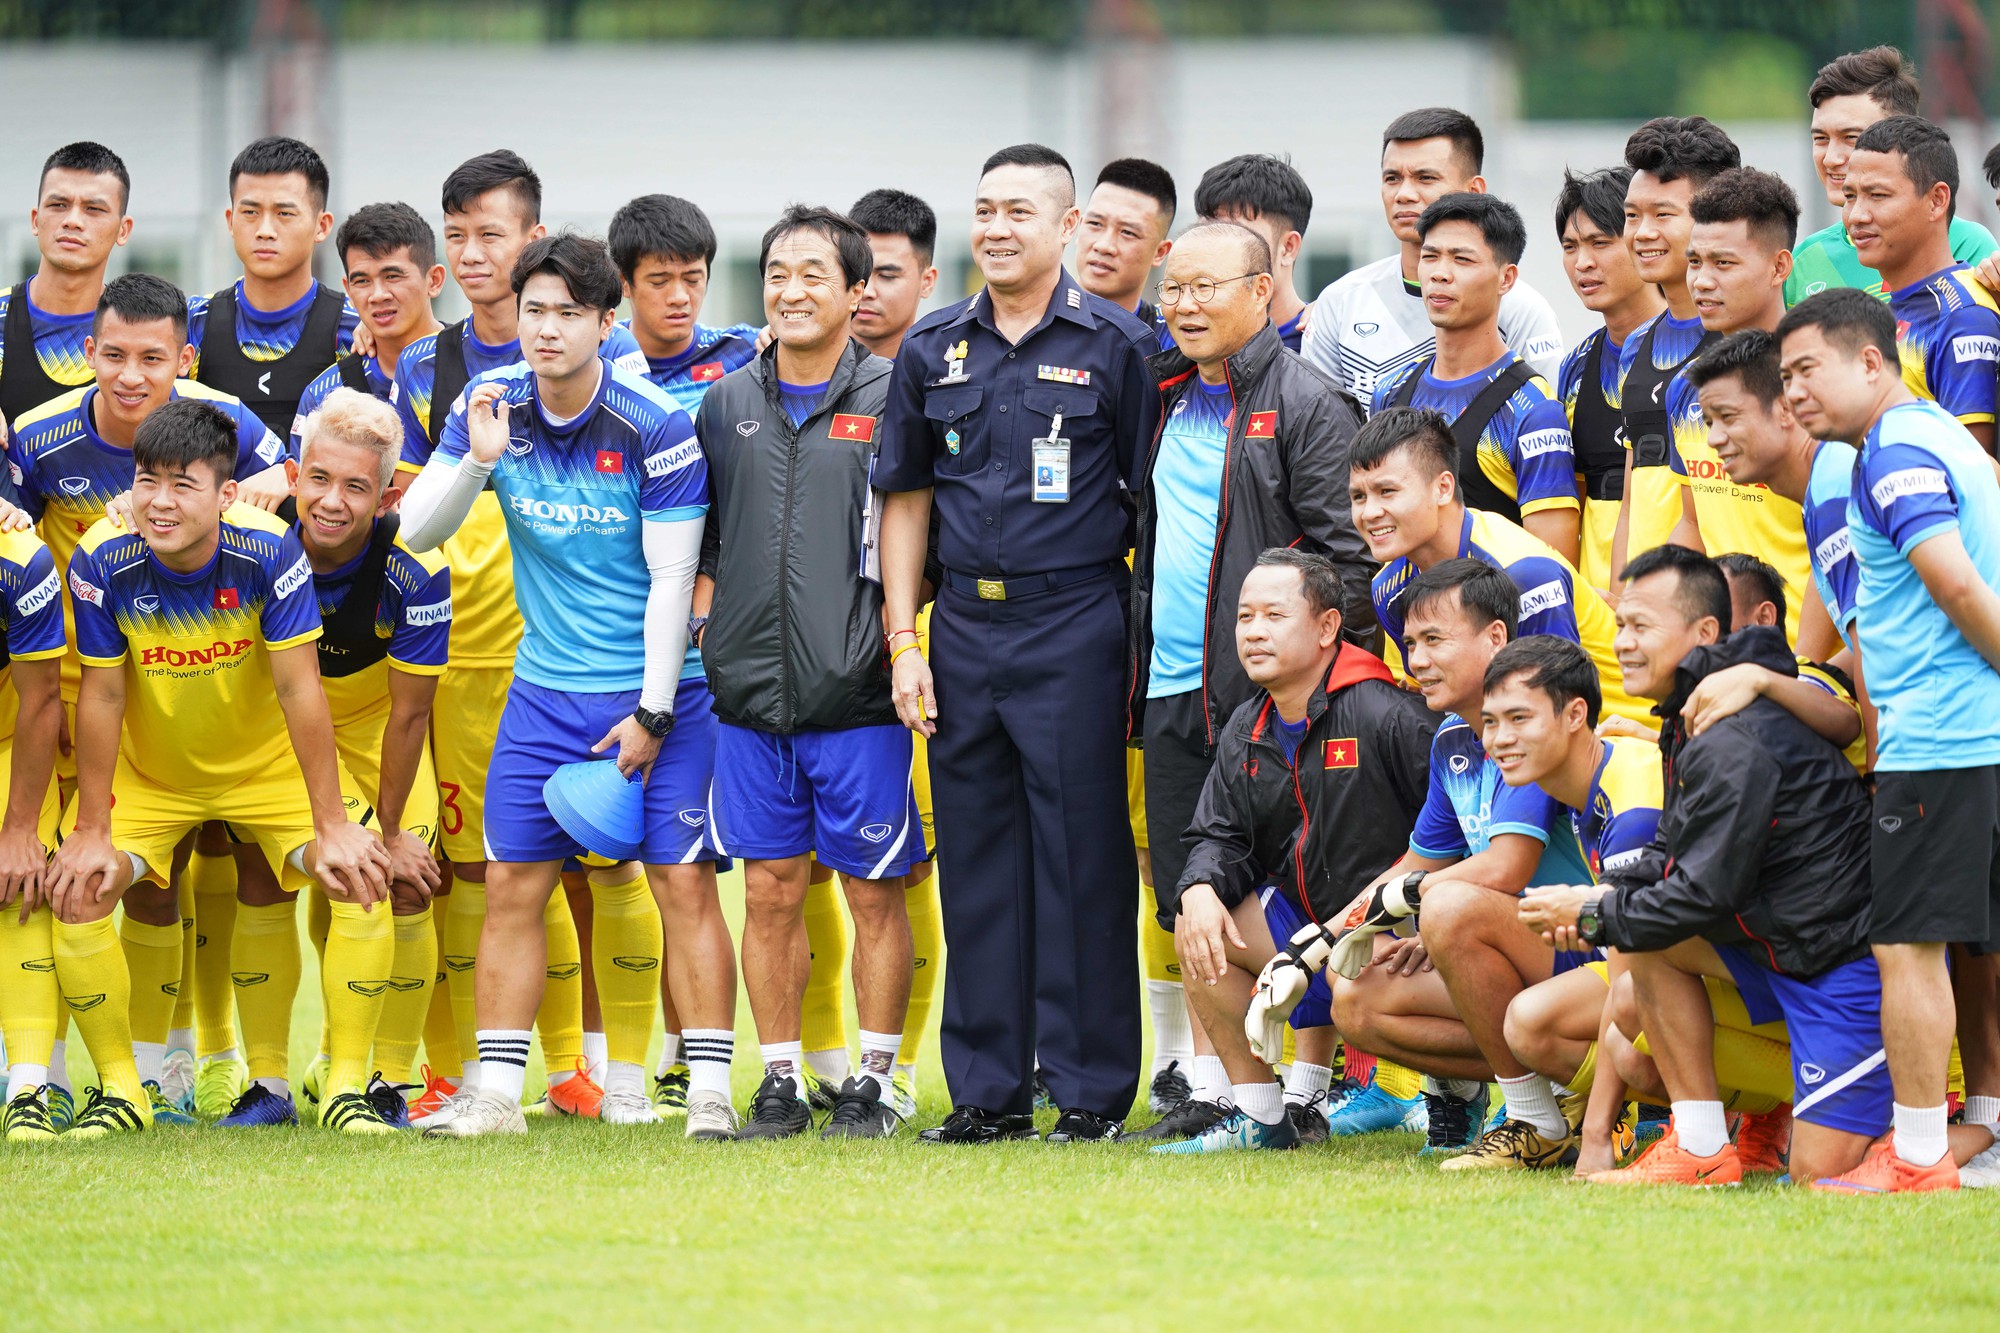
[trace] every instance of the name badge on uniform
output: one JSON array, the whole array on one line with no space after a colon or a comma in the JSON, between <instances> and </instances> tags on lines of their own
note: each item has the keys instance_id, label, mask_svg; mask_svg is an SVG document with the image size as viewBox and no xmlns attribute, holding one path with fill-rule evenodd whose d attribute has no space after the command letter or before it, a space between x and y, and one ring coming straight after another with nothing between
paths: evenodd
<instances>
[{"instance_id":1,"label":"name badge on uniform","mask_svg":"<svg viewBox=\"0 0 2000 1333\"><path fill-rule=\"evenodd\" d=\"M970 349L967 340L962 339L956 344L945 351L945 374L941 383L957 383L966 380L965 362Z\"/></svg>"},{"instance_id":2,"label":"name badge on uniform","mask_svg":"<svg viewBox=\"0 0 2000 1333\"><path fill-rule=\"evenodd\" d=\"M1034 472L1032 501L1036 503L1068 503L1070 498L1070 468L1071 442L1060 434L1062 415L1054 413L1048 436L1031 440Z\"/></svg>"}]
</instances>

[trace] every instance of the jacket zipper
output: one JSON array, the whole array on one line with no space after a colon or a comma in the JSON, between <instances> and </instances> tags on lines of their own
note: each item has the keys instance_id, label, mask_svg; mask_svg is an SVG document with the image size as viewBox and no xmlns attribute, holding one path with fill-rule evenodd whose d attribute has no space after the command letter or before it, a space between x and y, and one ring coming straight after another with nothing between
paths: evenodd
<instances>
[{"instance_id":1,"label":"jacket zipper","mask_svg":"<svg viewBox=\"0 0 2000 1333\"><path fill-rule=\"evenodd\" d=\"M1299 900L1310 920L1317 924L1319 920L1312 906L1305 875L1304 851L1310 831L1310 818L1298 774L1296 751L1289 765L1293 789L1301 817L1300 832L1294 847L1295 875ZM1310 721L1306 734L1300 741L1301 750L1309 743Z\"/></svg>"},{"instance_id":2,"label":"jacket zipper","mask_svg":"<svg viewBox=\"0 0 2000 1333\"><path fill-rule=\"evenodd\" d=\"M1127 721L1126 740L1134 740L1132 724L1137 699L1138 679L1138 651L1134 645L1139 636L1136 632L1128 638L1128 695L1126 703ZM1156 461L1158 446L1163 436L1166 417L1165 408L1165 385L1159 385L1156 390L1161 400L1162 410L1151 445L1153 457L1149 462ZM1135 532L1134 565L1133 574L1137 574L1136 566L1145 537L1144 532ZM1146 487L1152 486L1150 465ZM1154 523L1158 520L1155 514ZM1142 495L1140 503L1144 503Z\"/></svg>"},{"instance_id":3,"label":"jacket zipper","mask_svg":"<svg viewBox=\"0 0 2000 1333\"><path fill-rule=\"evenodd\" d=\"M1202 655L1202 698L1204 726L1208 753L1213 754L1215 747L1213 711L1207 685L1210 651L1210 629L1213 620L1215 600L1215 585L1228 522L1232 454L1239 425L1238 404L1233 374L1226 359L1224 360L1225 380L1231 395L1230 427L1225 436L1225 451L1219 489L1219 507L1216 533L1211 552L1211 563L1205 600Z\"/></svg>"}]
</instances>

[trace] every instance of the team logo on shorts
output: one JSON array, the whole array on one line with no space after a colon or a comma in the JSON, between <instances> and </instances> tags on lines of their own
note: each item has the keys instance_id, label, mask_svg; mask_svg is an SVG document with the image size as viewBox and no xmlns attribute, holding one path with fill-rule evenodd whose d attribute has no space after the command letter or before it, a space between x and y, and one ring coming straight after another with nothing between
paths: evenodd
<instances>
[{"instance_id":1,"label":"team logo on shorts","mask_svg":"<svg viewBox=\"0 0 2000 1333\"><path fill-rule=\"evenodd\" d=\"M1902 825L1903 821L1900 817L1890 816L1879 819L1878 824L1884 832L1892 834L1896 833Z\"/></svg>"},{"instance_id":2,"label":"team logo on shorts","mask_svg":"<svg viewBox=\"0 0 2000 1333\"><path fill-rule=\"evenodd\" d=\"M885 824L873 824L862 827L859 831L864 838L872 843L878 843L887 838L892 830L892 826Z\"/></svg>"},{"instance_id":3,"label":"team logo on shorts","mask_svg":"<svg viewBox=\"0 0 2000 1333\"><path fill-rule=\"evenodd\" d=\"M704 811L700 809L679 810L676 815L683 823L692 828L700 828L704 826L706 817Z\"/></svg>"},{"instance_id":4,"label":"team logo on shorts","mask_svg":"<svg viewBox=\"0 0 2000 1333\"><path fill-rule=\"evenodd\" d=\"M1802 1063L1799 1067L1799 1075L1802 1081L1811 1084L1820 1083L1826 1076L1826 1072L1822 1067L1809 1063Z\"/></svg>"}]
</instances>

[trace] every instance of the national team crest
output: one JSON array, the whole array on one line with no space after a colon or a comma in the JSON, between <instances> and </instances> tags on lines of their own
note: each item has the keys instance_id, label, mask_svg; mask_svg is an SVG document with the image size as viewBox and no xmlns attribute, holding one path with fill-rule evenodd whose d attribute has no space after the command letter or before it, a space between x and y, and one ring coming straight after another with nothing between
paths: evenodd
<instances>
[{"instance_id":1,"label":"national team crest","mask_svg":"<svg viewBox=\"0 0 2000 1333\"><path fill-rule=\"evenodd\" d=\"M221 610L228 610L239 609L239 596L238 589L234 587L226 587L215 590L212 604L214 609Z\"/></svg>"},{"instance_id":2,"label":"national team crest","mask_svg":"<svg viewBox=\"0 0 2000 1333\"><path fill-rule=\"evenodd\" d=\"M721 379L725 372L724 367L721 362L710 362L697 365L691 368L689 375L690 380L694 382L710 382Z\"/></svg>"},{"instance_id":3,"label":"national team crest","mask_svg":"<svg viewBox=\"0 0 2000 1333\"><path fill-rule=\"evenodd\" d=\"M1274 439L1277 427L1278 414L1275 410L1251 413L1247 424L1246 439Z\"/></svg>"}]
</instances>

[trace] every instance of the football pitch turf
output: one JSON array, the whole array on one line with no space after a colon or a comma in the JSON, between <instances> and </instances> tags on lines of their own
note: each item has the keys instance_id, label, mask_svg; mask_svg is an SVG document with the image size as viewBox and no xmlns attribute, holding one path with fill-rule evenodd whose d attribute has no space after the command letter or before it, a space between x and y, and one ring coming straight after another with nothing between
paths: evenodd
<instances>
[{"instance_id":1,"label":"football pitch turf","mask_svg":"<svg viewBox=\"0 0 2000 1333\"><path fill-rule=\"evenodd\" d=\"M887 1143L690 1143L676 1123L641 1129L531 1119L528 1137L471 1143L343 1139L315 1128L267 1130L161 1129L130 1140L0 1151L0 1326L262 1328L627 1326L1045 1328L1333 1327L1370 1318L1369 1301L1400 1292L1398 1324L1775 1329L1867 1325L1994 1327L2000 1316L2000 1195L1932 1195L1901 1199L1823 1198L1762 1183L1708 1193L1595 1191L1559 1177L1441 1178L1414 1134L1380 1135L1287 1153L1159 1158L1136 1144L928 1148L908 1129ZM318 1018L311 950L294 1035L294 1070L308 1061ZM919 1127L948 1111L932 1032L921 1077ZM747 1003L740 1003L735 1100L746 1103L758 1073Z\"/></svg>"}]
</instances>

